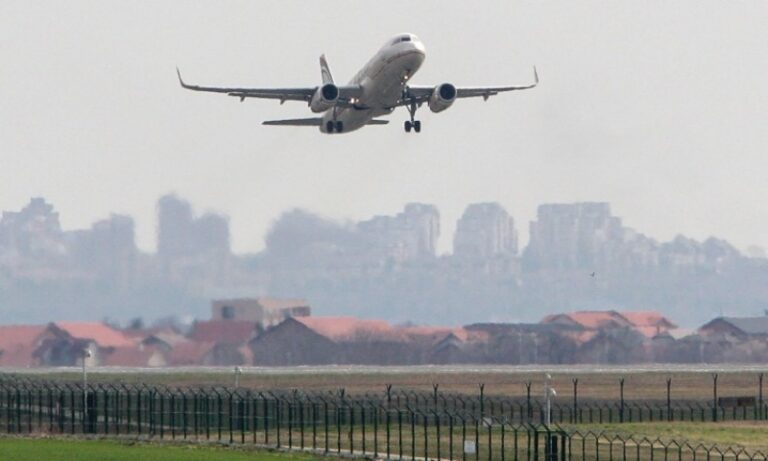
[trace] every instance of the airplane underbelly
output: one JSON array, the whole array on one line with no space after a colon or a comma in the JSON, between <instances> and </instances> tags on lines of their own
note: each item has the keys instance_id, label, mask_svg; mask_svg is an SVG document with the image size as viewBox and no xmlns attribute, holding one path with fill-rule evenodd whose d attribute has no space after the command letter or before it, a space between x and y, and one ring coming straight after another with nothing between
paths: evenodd
<instances>
[{"instance_id":1,"label":"airplane underbelly","mask_svg":"<svg viewBox=\"0 0 768 461\"><path fill-rule=\"evenodd\" d=\"M393 107L402 96L404 86L408 79L412 77L419 68L423 60L423 55L416 53L405 53L395 56L385 61L380 68L378 72L371 80L371 98L378 107Z\"/></svg>"}]
</instances>

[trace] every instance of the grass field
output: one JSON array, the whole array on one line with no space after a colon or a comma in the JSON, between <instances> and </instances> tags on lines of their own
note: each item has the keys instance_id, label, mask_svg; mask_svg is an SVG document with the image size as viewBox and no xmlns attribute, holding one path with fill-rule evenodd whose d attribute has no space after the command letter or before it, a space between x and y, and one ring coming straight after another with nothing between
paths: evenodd
<instances>
[{"instance_id":1,"label":"grass field","mask_svg":"<svg viewBox=\"0 0 768 461\"><path fill-rule=\"evenodd\" d=\"M22 438L0 437L0 460L107 461L139 460L146 461L207 461L213 459L224 461L248 460L261 461L309 461L315 459L334 459L332 447L330 457L321 457L306 453L289 453L250 448L246 445L219 446L210 444L181 444L166 442L142 442L122 440L83 440L64 438ZM608 437L601 437L597 446L594 437L572 437L573 459L595 459L597 449L601 458L619 454L623 448L610 442L612 436L633 436L635 442L627 442L626 447L631 455L644 437L653 440L660 438L671 448L670 440L688 441L693 448L700 443L706 446L717 445L721 447L744 448L752 452L768 450L768 425L753 423L629 423L620 425L584 425L569 427L584 434L588 431L605 433ZM417 457L424 455L423 432L417 425L414 439L409 438L407 426L404 433L408 438L402 445L393 439L392 455L396 457L401 450L405 459L411 456L411 440L415 442L413 448ZM446 459L449 451L449 437L445 427L440 435L440 447L436 442L437 438L432 427L430 433L429 458L435 458L441 453L441 458ZM530 453L525 449L529 442L524 432L518 435L507 433L506 455L512 458L515 451L524 458ZM454 458L461 458L462 432L456 429L453 433ZM501 450L500 433L496 427L493 442L493 460L500 460ZM484 460L489 454L485 431L479 439L478 453ZM653 451L662 459L664 444L654 443ZM360 455L361 443L359 427L355 437L356 454ZM367 454L372 455L372 431L369 426ZM683 451L682 460L692 459L692 450ZM349 453L345 433L342 452ZM649 445L644 445L645 460L650 454ZM469 433L466 440L474 440L474 433ZM380 457L384 452L384 447L379 445ZM380 444L385 436L382 432L379 436ZM335 439L330 445L335 447Z\"/></svg>"},{"instance_id":2,"label":"grass field","mask_svg":"<svg viewBox=\"0 0 768 461\"><path fill-rule=\"evenodd\" d=\"M7 461L128 461L209 461L213 459L221 461L308 461L321 458L309 454L297 453L271 452L260 450L235 449L228 447L213 447L209 445L170 445L166 444L94 440L14 438L0 438L0 460Z\"/></svg>"},{"instance_id":3,"label":"grass field","mask_svg":"<svg viewBox=\"0 0 768 461\"><path fill-rule=\"evenodd\" d=\"M393 388L432 391L432 384L438 383L442 392L478 393L478 383L485 383L485 395L502 395L515 398L525 396L525 383L531 381L533 395L537 396L543 393L543 371L536 372L512 369L475 367L420 367L410 371L401 367L396 372L384 367L360 370L354 367L338 369L303 369L299 367L265 371L255 368L246 368L240 379L240 386L260 390L271 389L334 390L344 387L349 393L384 392L386 384L392 384ZM620 392L619 380L623 378L625 400L653 399L664 400L666 396L666 380L671 379L671 399L710 399L713 395L713 380L711 371L681 371L677 369L645 371L634 371L630 368L617 371L609 368L598 371L576 368L560 369L553 367L551 372L554 384L562 401L570 401L573 394L573 380L578 378L578 394L580 399L618 399ZM93 370L89 374L89 382L111 382L161 384L173 386L232 385L234 381L231 370L218 368L205 371L154 371L150 372L130 371ZM718 376L718 396L758 395L758 370L743 371L719 371ZM73 371L56 371L49 373L32 373L37 378L81 380L81 373Z\"/></svg>"},{"instance_id":4,"label":"grass field","mask_svg":"<svg viewBox=\"0 0 768 461\"><path fill-rule=\"evenodd\" d=\"M634 423L591 425L577 425L568 427L583 433L587 431L599 432L603 431L609 434L615 434L625 436L631 435L636 441L646 437L650 439L676 440L680 441L685 440L694 445L700 443L706 445L737 446L751 450L768 450L768 422L737 422L703 423L673 422L675 423Z\"/></svg>"}]
</instances>

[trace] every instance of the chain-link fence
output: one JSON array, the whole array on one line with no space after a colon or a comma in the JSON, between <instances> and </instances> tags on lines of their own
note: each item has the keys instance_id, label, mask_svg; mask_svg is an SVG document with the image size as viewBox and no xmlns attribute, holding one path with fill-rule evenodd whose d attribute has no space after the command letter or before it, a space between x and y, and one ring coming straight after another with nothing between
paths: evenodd
<instances>
[{"instance_id":1,"label":"chain-link fence","mask_svg":"<svg viewBox=\"0 0 768 461\"><path fill-rule=\"evenodd\" d=\"M97 384L87 385L0 376L0 431L9 434L89 434L169 440L210 441L401 459L502 460L579 460L620 459L624 460L767 459L762 453L748 453L742 450L651 439L563 429L557 422L548 426L541 424L543 407L535 400L516 402L481 394L472 396L440 393L436 386L433 393L396 391L389 387L381 394L349 395L345 392L255 391L249 389L216 387L184 388L123 384ZM553 406L552 421L578 422L599 421L677 420L680 414L652 407L648 410L626 404L622 407L581 407ZM713 416L702 406L706 419Z\"/></svg>"}]
</instances>

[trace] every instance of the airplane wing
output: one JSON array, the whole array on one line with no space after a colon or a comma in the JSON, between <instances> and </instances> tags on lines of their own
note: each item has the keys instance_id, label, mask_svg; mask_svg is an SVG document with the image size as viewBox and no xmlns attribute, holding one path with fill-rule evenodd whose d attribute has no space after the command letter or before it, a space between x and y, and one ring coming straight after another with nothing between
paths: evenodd
<instances>
[{"instance_id":1,"label":"airplane wing","mask_svg":"<svg viewBox=\"0 0 768 461\"><path fill-rule=\"evenodd\" d=\"M534 68L534 83L525 85L511 86L487 87L456 87L456 98L483 97L485 101L491 96L504 92L529 89L537 86L539 82L539 78L535 66ZM435 86L407 86L407 96L401 101L400 105L408 105L414 102L419 105L428 100L431 96Z\"/></svg>"},{"instance_id":2,"label":"airplane wing","mask_svg":"<svg viewBox=\"0 0 768 461\"><path fill-rule=\"evenodd\" d=\"M183 88L194 91L221 93L240 98L241 102L246 98L278 99L282 103L286 101L306 101L308 104L319 87L271 88L246 88L224 87L210 87L187 84L183 80L178 68L176 68L179 82ZM359 98L362 93L362 88L358 85L346 85L344 86L339 86L339 98L338 105L342 107L353 106L351 100Z\"/></svg>"}]
</instances>

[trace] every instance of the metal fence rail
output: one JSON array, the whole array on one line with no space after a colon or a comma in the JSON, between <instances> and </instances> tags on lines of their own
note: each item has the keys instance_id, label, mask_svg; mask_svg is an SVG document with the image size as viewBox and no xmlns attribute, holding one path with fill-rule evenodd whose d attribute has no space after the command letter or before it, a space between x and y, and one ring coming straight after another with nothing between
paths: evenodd
<instances>
[{"instance_id":1,"label":"metal fence rail","mask_svg":"<svg viewBox=\"0 0 768 461\"><path fill-rule=\"evenodd\" d=\"M0 432L11 434L92 434L149 438L164 440L207 440L235 444L247 444L402 459L501 460L626 460L675 459L766 460L762 453L748 453L740 449L694 446L683 442L655 440L565 429L556 424L550 426L540 425L541 405L482 398L406 392L371 396L349 396L342 390L335 393L267 392L222 387L190 388L120 384L80 384L0 377ZM552 420L587 422L591 410L594 422L599 422L598 415L605 415L605 423L615 416L615 422L676 418L672 413L643 412L632 406L609 407L602 413L590 407L568 413L568 406L554 406ZM705 419L712 416L704 407Z\"/></svg>"},{"instance_id":2,"label":"metal fence rail","mask_svg":"<svg viewBox=\"0 0 768 461\"><path fill-rule=\"evenodd\" d=\"M335 392L302 392L297 390L261 392L263 397L273 400L299 402L309 407L315 403L338 404L419 411L424 413L437 412L447 412L479 418L491 417L511 423L524 424L545 422L547 404L529 394L527 398L517 399L484 395L482 384L479 393L473 395L438 392L438 386L434 386L434 392L422 392L407 390L395 390L387 386L384 392L349 395L342 389ZM680 421L755 421L768 420L768 405L761 399L753 399L744 404L735 405L723 400L626 400L554 401L550 404L550 422L563 424ZM207 402L206 395L224 395L231 392L245 393L254 391L219 387L201 388L178 388L135 386L120 384L108 384L88 385L88 392L84 392L81 383L52 381L0 375L0 393L9 388L35 389L36 395L42 393L47 395L57 388L63 392L87 394L107 396L117 393L126 397L104 397L107 406L117 405L121 398L146 399L146 394L175 394L173 406L184 405L185 400L197 398ZM84 401L70 404L77 406L86 406Z\"/></svg>"}]
</instances>

